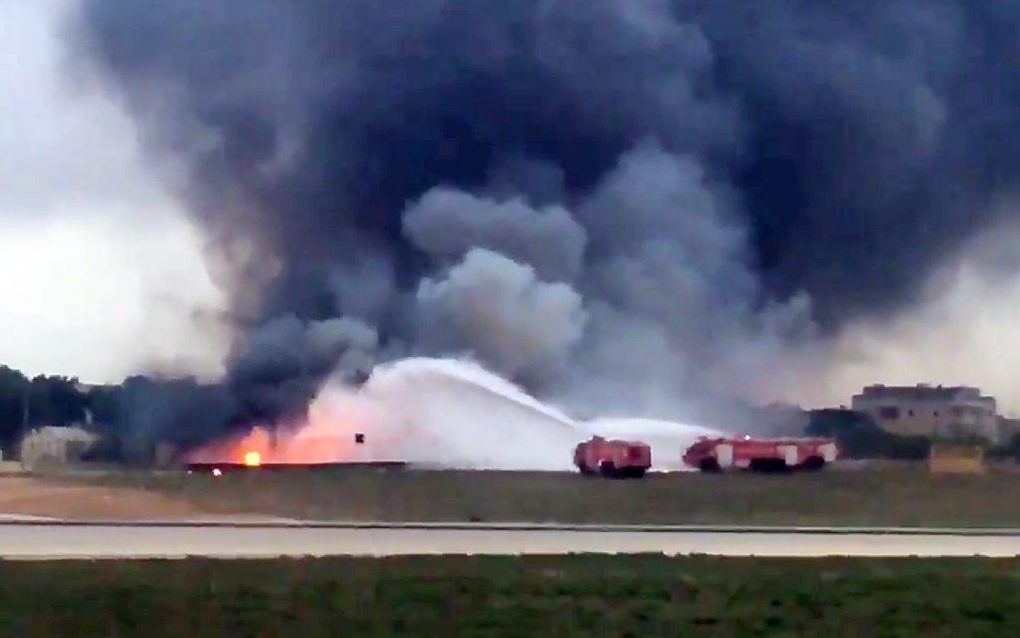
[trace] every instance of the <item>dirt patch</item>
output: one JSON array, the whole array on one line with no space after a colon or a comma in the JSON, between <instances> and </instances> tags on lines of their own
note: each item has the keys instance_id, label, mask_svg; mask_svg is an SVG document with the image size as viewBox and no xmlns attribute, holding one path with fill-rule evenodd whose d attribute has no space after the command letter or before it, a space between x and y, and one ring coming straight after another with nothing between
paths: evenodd
<instances>
[{"instance_id":1,"label":"dirt patch","mask_svg":"<svg viewBox=\"0 0 1020 638\"><path fill-rule=\"evenodd\" d=\"M33 477L0 476L0 515L7 514L37 516L70 519L123 519L127 520L183 518L201 516L205 511L184 499L141 489L61 483Z\"/></svg>"}]
</instances>

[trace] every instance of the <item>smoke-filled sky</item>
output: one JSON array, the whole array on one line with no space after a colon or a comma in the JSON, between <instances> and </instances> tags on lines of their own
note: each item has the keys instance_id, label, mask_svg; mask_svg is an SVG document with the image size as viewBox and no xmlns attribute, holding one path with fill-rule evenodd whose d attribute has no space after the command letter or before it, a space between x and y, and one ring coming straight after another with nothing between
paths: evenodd
<instances>
[{"instance_id":1,"label":"smoke-filled sky","mask_svg":"<svg viewBox=\"0 0 1020 638\"><path fill-rule=\"evenodd\" d=\"M3 298L20 299L30 284L37 311L3 312L3 359L110 379L136 366L209 369L209 353L222 354L229 384L238 392L270 393L269 405L287 409L326 373L407 355L467 355L575 411L690 419L732 399L785 399L807 405L843 402L869 381L979 383L1020 410L1011 361L1019 361L1020 330L1012 316L1020 301L1014 185L1020 171L1020 78L1012 68L1020 50L1020 10L1012 1L704 2L678 0L492 1L91 0L30 3L0 0L5 24L34 24L0 43L15 50L3 58L5 128L0 130L3 242L57 251L56 227L84 256L54 274L1 250L25 274ZM231 342L200 320L220 305L234 330ZM189 346L205 359L181 356L171 342ZM192 333L221 347L194 347ZM122 345L144 344L145 357Z\"/></svg>"},{"instance_id":2,"label":"smoke-filled sky","mask_svg":"<svg viewBox=\"0 0 1020 638\"><path fill-rule=\"evenodd\" d=\"M84 78L74 79L66 67L70 53L62 30L70 11L77 5L73 0L0 0L0 189L0 362L34 374L72 374L88 381L115 381L132 372L156 365L215 375L223 352L216 324L193 319L209 315L222 305L222 296L208 280L200 251L201 236L147 166L137 142L134 124L110 96L89 88Z\"/></svg>"}]
</instances>

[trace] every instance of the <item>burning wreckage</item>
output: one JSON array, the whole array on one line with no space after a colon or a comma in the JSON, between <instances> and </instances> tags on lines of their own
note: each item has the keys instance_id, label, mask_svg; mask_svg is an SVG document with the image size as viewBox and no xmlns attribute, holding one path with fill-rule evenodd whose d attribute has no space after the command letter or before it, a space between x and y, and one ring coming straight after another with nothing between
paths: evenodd
<instances>
[{"instance_id":1,"label":"burning wreckage","mask_svg":"<svg viewBox=\"0 0 1020 638\"><path fill-rule=\"evenodd\" d=\"M200 472L218 476L239 471L269 471L369 467L384 469L398 469L407 466L407 461L375 458L367 444L368 438L366 432L356 431L346 437L336 436L302 437L302 431L282 432L277 428L254 427L242 437L212 443L187 455L184 466L189 473ZM342 376L344 385L353 389L361 389L372 374L361 368Z\"/></svg>"},{"instance_id":2,"label":"burning wreckage","mask_svg":"<svg viewBox=\"0 0 1020 638\"><path fill-rule=\"evenodd\" d=\"M279 460L275 453L274 434L269 431L256 429L234 449L220 460L198 460L186 462L185 467L189 473L195 472L208 473L218 476L239 471L272 471L368 467L383 469L401 469L407 466L407 461L391 460L358 460L332 461L328 460L303 462L297 461ZM363 446L366 442L366 434L358 432L354 434L351 441L354 446ZM251 445L253 441L269 441L268 445L259 445L245 448L245 444ZM328 445L336 441L322 442Z\"/></svg>"}]
</instances>

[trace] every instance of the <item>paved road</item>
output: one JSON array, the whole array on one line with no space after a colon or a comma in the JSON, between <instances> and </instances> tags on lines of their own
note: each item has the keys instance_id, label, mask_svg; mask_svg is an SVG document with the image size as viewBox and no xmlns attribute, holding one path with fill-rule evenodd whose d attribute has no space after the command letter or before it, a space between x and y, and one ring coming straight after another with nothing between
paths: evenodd
<instances>
[{"instance_id":1,"label":"paved road","mask_svg":"<svg viewBox=\"0 0 1020 638\"><path fill-rule=\"evenodd\" d=\"M710 530L694 528L642 531L636 529L586 528L561 529L510 525L492 529L468 526L342 526L246 523L238 526L224 522L216 524L74 524L33 522L0 524L0 557L18 559L157 557L177 558L192 555L245 558L285 556L449 554L561 554L579 552L620 553L661 552L668 554L692 554L780 556L957 556L978 555L999 557L1020 555L1020 532L920 533L916 531L867 531L755 529L743 532L733 528Z\"/></svg>"}]
</instances>

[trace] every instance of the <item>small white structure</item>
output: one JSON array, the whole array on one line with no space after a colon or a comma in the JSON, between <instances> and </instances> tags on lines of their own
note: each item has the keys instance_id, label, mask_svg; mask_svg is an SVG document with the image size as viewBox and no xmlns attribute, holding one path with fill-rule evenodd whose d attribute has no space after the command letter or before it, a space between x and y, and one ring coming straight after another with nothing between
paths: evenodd
<instances>
[{"instance_id":1,"label":"small white structure","mask_svg":"<svg viewBox=\"0 0 1020 638\"><path fill-rule=\"evenodd\" d=\"M64 465L78 460L99 441L99 436L79 427L44 426L31 431L22 439L20 452L22 468L31 471L46 465Z\"/></svg>"}]
</instances>

